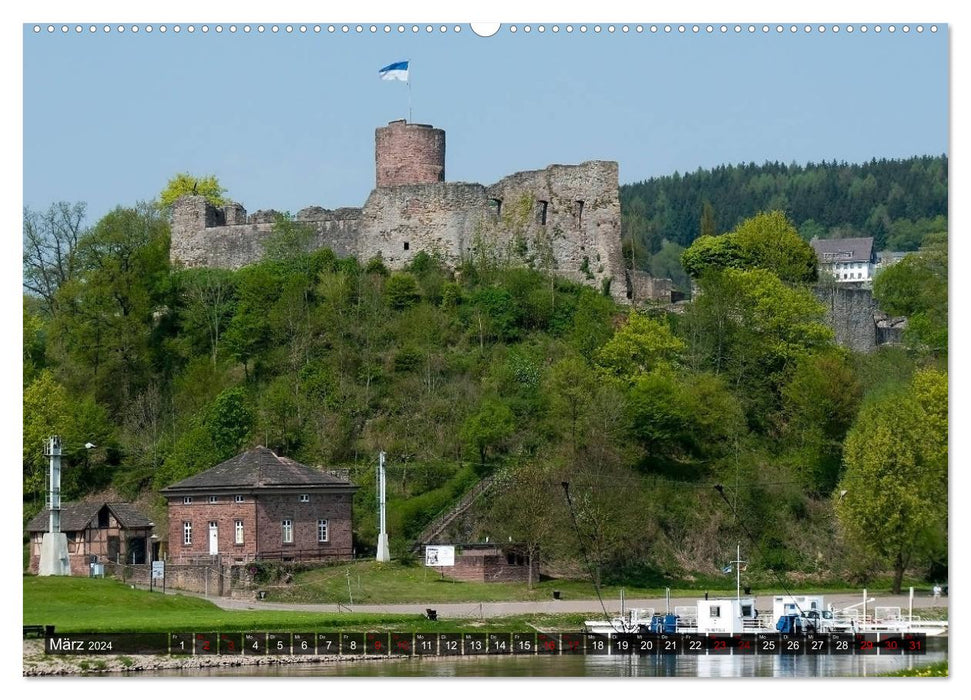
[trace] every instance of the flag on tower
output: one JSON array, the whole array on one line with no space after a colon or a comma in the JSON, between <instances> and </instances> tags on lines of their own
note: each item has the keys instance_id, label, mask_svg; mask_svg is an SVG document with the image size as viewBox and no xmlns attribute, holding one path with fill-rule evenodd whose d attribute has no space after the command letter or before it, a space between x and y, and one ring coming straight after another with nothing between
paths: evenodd
<instances>
[{"instance_id":1,"label":"flag on tower","mask_svg":"<svg viewBox=\"0 0 971 700\"><path fill-rule=\"evenodd\" d=\"M383 80L398 80L408 82L409 61L401 61L389 65L379 70L379 77Z\"/></svg>"}]
</instances>

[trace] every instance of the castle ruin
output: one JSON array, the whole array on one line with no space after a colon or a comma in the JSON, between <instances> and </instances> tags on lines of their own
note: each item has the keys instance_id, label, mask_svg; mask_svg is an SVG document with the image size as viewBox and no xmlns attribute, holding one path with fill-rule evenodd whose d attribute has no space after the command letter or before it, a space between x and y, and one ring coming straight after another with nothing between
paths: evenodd
<instances>
[{"instance_id":1,"label":"castle ruin","mask_svg":"<svg viewBox=\"0 0 971 700\"><path fill-rule=\"evenodd\" d=\"M362 207L331 210L311 206L298 212L295 219L313 231L312 249L330 248L339 256L354 256L363 262L379 256L389 269L402 269L421 251L437 257L450 266L482 255L506 264L528 264L570 280L595 287L622 303L670 295L670 287L644 273L634 273L624 268L621 245L618 163L611 161L590 161L575 165L552 165L542 170L515 173L492 185L445 181L445 132L429 125L408 123L401 119L375 130L376 185ZM186 266L238 269L263 257L263 244L272 233L277 211L258 211L250 216L239 202L215 208L201 196L185 196L174 202L172 218L171 261Z\"/></svg>"}]
</instances>

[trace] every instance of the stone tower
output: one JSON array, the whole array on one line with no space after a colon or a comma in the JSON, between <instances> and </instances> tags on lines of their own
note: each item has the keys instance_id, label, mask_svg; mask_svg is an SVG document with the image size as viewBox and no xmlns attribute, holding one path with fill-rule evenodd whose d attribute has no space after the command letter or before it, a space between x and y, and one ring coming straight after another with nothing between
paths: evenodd
<instances>
[{"instance_id":1,"label":"stone tower","mask_svg":"<svg viewBox=\"0 0 971 700\"><path fill-rule=\"evenodd\" d=\"M445 180L445 131L425 124L409 124L404 120L392 121L386 126L375 130L376 187L439 183Z\"/></svg>"}]
</instances>

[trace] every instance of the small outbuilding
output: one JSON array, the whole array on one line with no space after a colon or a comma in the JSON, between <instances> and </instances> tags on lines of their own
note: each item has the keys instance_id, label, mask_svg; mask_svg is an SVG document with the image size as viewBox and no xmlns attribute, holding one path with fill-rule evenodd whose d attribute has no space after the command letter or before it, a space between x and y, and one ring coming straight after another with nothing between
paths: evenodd
<instances>
[{"instance_id":1,"label":"small outbuilding","mask_svg":"<svg viewBox=\"0 0 971 700\"><path fill-rule=\"evenodd\" d=\"M146 564L153 556L151 539L153 523L130 503L122 502L113 503L99 500L65 503L61 506L60 531L66 534L71 575L78 576L90 576L90 564L108 561L123 564ZM49 509L44 509L28 523L27 528L30 538L30 551L29 572L36 574L39 569L41 546L44 534L49 529Z\"/></svg>"},{"instance_id":2,"label":"small outbuilding","mask_svg":"<svg viewBox=\"0 0 971 700\"><path fill-rule=\"evenodd\" d=\"M168 503L168 551L170 560L176 563L215 556L229 563L239 563L259 559L294 561L318 561L348 559L353 556L352 527L352 500L357 487L343 476L299 463L259 446L161 490Z\"/></svg>"},{"instance_id":3,"label":"small outbuilding","mask_svg":"<svg viewBox=\"0 0 971 700\"><path fill-rule=\"evenodd\" d=\"M475 582L518 582L539 581L538 557L531 557L525 545L514 543L500 545L489 543L474 543L455 546L454 565L445 567L430 567L441 571L444 575L455 580Z\"/></svg>"}]
</instances>

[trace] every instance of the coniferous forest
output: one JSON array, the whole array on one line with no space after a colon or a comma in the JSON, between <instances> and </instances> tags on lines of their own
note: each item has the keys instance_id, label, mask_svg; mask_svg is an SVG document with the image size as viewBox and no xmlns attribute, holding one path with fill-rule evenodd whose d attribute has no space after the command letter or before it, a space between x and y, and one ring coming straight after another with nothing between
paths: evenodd
<instances>
[{"instance_id":1,"label":"coniferous forest","mask_svg":"<svg viewBox=\"0 0 971 700\"><path fill-rule=\"evenodd\" d=\"M307 464L349 469L358 491L354 524L357 552L367 554L376 545L375 466L379 450L388 456L389 529L393 552L402 556L425 525L483 479L491 488L448 532L452 542L514 539L542 553L544 573L648 584L695 576L716 576L741 539L753 571L865 583L880 575L941 578L947 562L947 262L945 158L919 158L851 166L743 166L659 179L622 188L624 231L656 257L665 241L681 247L699 293L676 314L658 306L632 310L595 291L481 254L453 270L422 253L404 271L306 248L307 231L281 215L263 261L236 271L175 268L169 262L168 190L155 202L121 207L90 223L80 202L24 212L23 489L25 520L43 508L46 471L43 440L59 433L65 443L64 500L99 494L137 501L165 533L165 509L157 490L259 444ZM806 232L880 234L886 245L904 235L905 221L924 232L907 242L912 255L877 281L875 295L892 311L917 319L903 344L863 356L837 347L811 286L815 272ZM710 255L711 245L690 246L703 228L732 241L733 261ZM576 517L574 529L562 483L568 481Z\"/></svg>"},{"instance_id":2,"label":"coniferous forest","mask_svg":"<svg viewBox=\"0 0 971 700\"><path fill-rule=\"evenodd\" d=\"M947 230L948 159L945 155L916 157L898 160L877 159L861 164L826 162L803 165L776 163L729 165L650 179L620 187L626 259L658 276L670 277L683 286L687 279L677 265L678 256L702 231L701 212L708 207L710 214L705 233L724 233L760 211L784 210L805 240L824 238L873 237L876 251L917 251L926 235Z\"/></svg>"}]
</instances>

